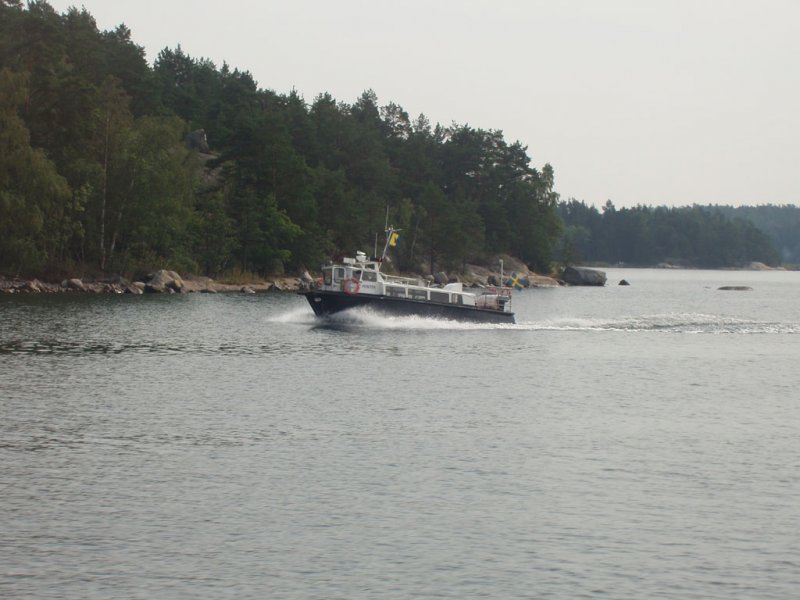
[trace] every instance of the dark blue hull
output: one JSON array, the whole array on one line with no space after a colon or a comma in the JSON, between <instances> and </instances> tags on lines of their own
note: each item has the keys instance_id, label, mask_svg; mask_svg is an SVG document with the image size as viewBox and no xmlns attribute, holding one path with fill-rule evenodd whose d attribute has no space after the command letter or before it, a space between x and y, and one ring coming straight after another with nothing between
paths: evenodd
<instances>
[{"instance_id":1,"label":"dark blue hull","mask_svg":"<svg viewBox=\"0 0 800 600\"><path fill-rule=\"evenodd\" d=\"M462 305L446 304L385 296L367 295L349 295L341 292L313 290L302 293L308 300L316 316L323 317L349 309L365 306L380 313L396 316L420 316L430 318L439 318L460 321L486 323L515 324L514 313Z\"/></svg>"}]
</instances>

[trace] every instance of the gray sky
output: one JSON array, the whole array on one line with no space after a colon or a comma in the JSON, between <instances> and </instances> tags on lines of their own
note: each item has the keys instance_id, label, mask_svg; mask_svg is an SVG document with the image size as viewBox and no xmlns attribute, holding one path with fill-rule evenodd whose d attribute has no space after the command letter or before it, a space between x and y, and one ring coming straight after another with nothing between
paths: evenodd
<instances>
[{"instance_id":1,"label":"gray sky","mask_svg":"<svg viewBox=\"0 0 800 600\"><path fill-rule=\"evenodd\" d=\"M574 197L600 207L609 198L618 206L707 203L734 204L800 204L800 0L518 0L399 0L226 0L50 0L61 13L71 5L85 6L103 30L125 22L151 63L162 48L181 46L187 54L252 72L260 87L284 93L294 88L310 103L320 92L329 92L338 100L351 103L366 89L374 89L381 105L394 101L414 117L423 112L433 122L503 130L506 140L524 143L535 166L552 163L561 198Z\"/></svg>"}]
</instances>

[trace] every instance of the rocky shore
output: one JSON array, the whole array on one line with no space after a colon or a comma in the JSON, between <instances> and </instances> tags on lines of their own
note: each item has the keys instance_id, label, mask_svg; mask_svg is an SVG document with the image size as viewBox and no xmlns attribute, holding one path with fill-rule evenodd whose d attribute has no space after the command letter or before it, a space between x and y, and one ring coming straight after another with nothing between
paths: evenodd
<instances>
[{"instance_id":1,"label":"rocky shore","mask_svg":"<svg viewBox=\"0 0 800 600\"><path fill-rule=\"evenodd\" d=\"M0 294L74 293L113 294L136 294L159 293L164 294L187 293L239 293L250 294L270 292L293 292L307 290L314 286L316 278L304 270L300 275L270 278L263 281L244 283L222 283L208 277L189 274L182 276L172 270L157 270L138 280L131 281L119 276L102 279L87 279L71 278L56 282L0 276ZM431 275L421 276L417 274L403 273L441 285L456 281L462 282L466 288L477 289L502 285L527 287L592 286L603 286L607 284L605 272L594 268L567 267L558 278L538 274L529 270L525 264L509 256L498 256L496 262L502 259L505 267L503 277L497 270L477 265L467 265L464 274L451 274L441 271ZM762 263L754 262L739 268L745 270L786 270L781 267L770 267ZM684 268L662 263L656 268ZM627 281L622 280L619 285L630 285Z\"/></svg>"},{"instance_id":2,"label":"rocky shore","mask_svg":"<svg viewBox=\"0 0 800 600\"><path fill-rule=\"evenodd\" d=\"M122 277L92 280L76 278L65 279L59 282L47 282L36 279L7 278L0 275L0 293L8 294L55 293L134 294L159 293L164 294L187 293L242 293L249 294L269 292L300 291L313 287L314 279L306 270L296 277L280 277L252 283L222 283L205 276L189 275L182 276L172 270L157 270L138 280L130 281ZM426 278L437 283L446 283L450 281L461 281L466 287L478 289L502 284L499 272L480 266L468 265L465 274L456 275L439 272ZM503 257L506 267L504 284L508 285L510 275L515 278L515 283L524 287L557 287L564 284L556 279L531 272L524 264L509 257Z\"/></svg>"},{"instance_id":3,"label":"rocky shore","mask_svg":"<svg viewBox=\"0 0 800 600\"><path fill-rule=\"evenodd\" d=\"M152 273L140 281L130 281L122 277L99 280L85 280L77 278L65 279L58 283L31 279L7 278L0 275L0 293L8 294L27 293L62 293L129 294L164 293L168 294L183 293L252 293L284 291L297 291L309 288L313 280L306 274L302 277L283 277L254 283L240 284L220 283L208 277L189 275L182 277L174 271L160 270Z\"/></svg>"}]
</instances>

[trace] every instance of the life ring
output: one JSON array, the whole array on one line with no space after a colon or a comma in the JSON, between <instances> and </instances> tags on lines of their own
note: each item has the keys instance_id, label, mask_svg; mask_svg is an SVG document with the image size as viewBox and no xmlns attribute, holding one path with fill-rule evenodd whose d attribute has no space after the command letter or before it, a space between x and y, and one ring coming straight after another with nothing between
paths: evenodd
<instances>
[{"instance_id":1,"label":"life ring","mask_svg":"<svg viewBox=\"0 0 800 600\"><path fill-rule=\"evenodd\" d=\"M345 294L353 296L358 294L360 290L360 281L355 278L347 278L342 281L342 290Z\"/></svg>"}]
</instances>

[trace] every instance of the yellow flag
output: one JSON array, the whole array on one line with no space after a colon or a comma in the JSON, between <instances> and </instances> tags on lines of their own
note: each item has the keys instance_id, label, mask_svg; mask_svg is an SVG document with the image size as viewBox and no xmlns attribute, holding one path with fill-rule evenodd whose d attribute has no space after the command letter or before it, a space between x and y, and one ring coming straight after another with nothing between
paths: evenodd
<instances>
[{"instance_id":1,"label":"yellow flag","mask_svg":"<svg viewBox=\"0 0 800 600\"><path fill-rule=\"evenodd\" d=\"M392 232L390 236L389 242L389 246L391 247L395 247L400 234L396 232Z\"/></svg>"}]
</instances>

